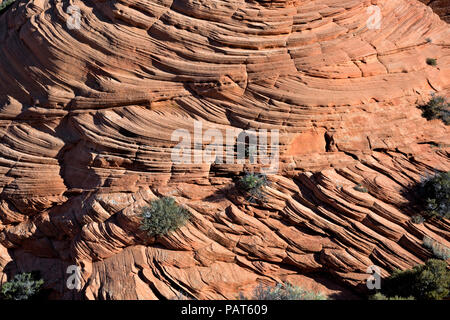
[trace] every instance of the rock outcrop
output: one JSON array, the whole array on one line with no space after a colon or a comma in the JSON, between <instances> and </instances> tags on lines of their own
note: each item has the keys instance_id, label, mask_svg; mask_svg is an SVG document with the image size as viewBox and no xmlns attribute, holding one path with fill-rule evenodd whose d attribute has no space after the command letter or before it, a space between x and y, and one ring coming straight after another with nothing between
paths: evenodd
<instances>
[{"instance_id":1,"label":"rock outcrop","mask_svg":"<svg viewBox=\"0 0 450 320\"><path fill-rule=\"evenodd\" d=\"M415 211L404 191L434 170L449 171L449 130L440 120L426 121L417 106L435 93L446 96L450 91L450 28L431 8L418 1L394 0L378 1L306 0L250 1L170 0L70 1L78 10L70 10L68 1L20 0L0 17L0 282L19 271L40 270L54 298L123 299L170 299L181 293L197 299L236 298L239 292L248 292L259 282L289 281L337 297L352 297L365 287L368 266L379 265L384 276L396 268L408 268L432 256L421 244L426 235L450 247L450 223L445 220L414 224L409 220ZM262 164L175 163L172 158L174 130L184 129L193 134L195 121L201 121L203 129L231 130L279 130L279 171L268 176L271 183L265 190L265 202L252 204L233 186L237 175L260 168ZM191 223L166 236L150 240L139 228L139 208L160 196L172 196L192 212ZM70 290L66 285L69 265L81 266L82 289ZM366 8L376 4L381 11L380 29L368 26L373 16ZM367 194L353 189L358 183L367 187ZM437 58L437 66L428 66L425 59Z\"/></svg>"},{"instance_id":2,"label":"rock outcrop","mask_svg":"<svg viewBox=\"0 0 450 320\"><path fill-rule=\"evenodd\" d=\"M444 20L448 22L450 22L450 1L448 0L420 0L424 3L428 5Z\"/></svg>"}]
</instances>

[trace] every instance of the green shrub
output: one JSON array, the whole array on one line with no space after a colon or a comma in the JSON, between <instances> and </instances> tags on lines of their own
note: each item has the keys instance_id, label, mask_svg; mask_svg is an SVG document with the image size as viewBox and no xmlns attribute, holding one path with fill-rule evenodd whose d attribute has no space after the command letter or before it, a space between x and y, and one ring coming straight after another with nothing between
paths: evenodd
<instances>
[{"instance_id":1,"label":"green shrub","mask_svg":"<svg viewBox=\"0 0 450 320\"><path fill-rule=\"evenodd\" d=\"M423 105L419 105L418 108L422 110L422 116L428 120L439 119L443 121L446 125L450 125L450 103L448 103L444 97L440 96L432 95L431 99L427 103Z\"/></svg>"},{"instance_id":2,"label":"green shrub","mask_svg":"<svg viewBox=\"0 0 450 320\"><path fill-rule=\"evenodd\" d=\"M1 13L7 9L10 5L16 1L17 0L7 0L3 1L0 5L0 13Z\"/></svg>"},{"instance_id":3,"label":"green shrub","mask_svg":"<svg viewBox=\"0 0 450 320\"><path fill-rule=\"evenodd\" d=\"M438 242L427 236L425 236L423 240L423 246L432 251L435 257L439 259L446 260L450 258L450 248L446 247L446 246L441 244Z\"/></svg>"},{"instance_id":4,"label":"green shrub","mask_svg":"<svg viewBox=\"0 0 450 320\"><path fill-rule=\"evenodd\" d=\"M411 296L406 298L404 297L395 296L393 297L388 297L384 295L383 294L378 292L370 297L369 300L415 300L414 297Z\"/></svg>"},{"instance_id":5,"label":"green shrub","mask_svg":"<svg viewBox=\"0 0 450 320\"><path fill-rule=\"evenodd\" d=\"M365 193L369 192L367 191L369 190L362 185L363 184L357 184L359 185L354 186L354 190Z\"/></svg>"},{"instance_id":6,"label":"green shrub","mask_svg":"<svg viewBox=\"0 0 450 320\"><path fill-rule=\"evenodd\" d=\"M432 43L432 39L428 37L425 39L427 43Z\"/></svg>"},{"instance_id":7,"label":"green shrub","mask_svg":"<svg viewBox=\"0 0 450 320\"><path fill-rule=\"evenodd\" d=\"M255 289L253 295L252 300L327 300L326 296L320 293L308 291L298 286L293 285L287 282L283 283L279 283L275 286L265 286L260 283Z\"/></svg>"},{"instance_id":8,"label":"green shrub","mask_svg":"<svg viewBox=\"0 0 450 320\"><path fill-rule=\"evenodd\" d=\"M427 64L431 66L436 66L437 64L437 60L434 58L427 58L426 61Z\"/></svg>"},{"instance_id":9,"label":"green shrub","mask_svg":"<svg viewBox=\"0 0 450 320\"><path fill-rule=\"evenodd\" d=\"M263 200L264 198L262 191L263 187L267 186L269 183L266 175L262 174L247 173L239 179L238 183L238 187L250 195L250 201L257 200Z\"/></svg>"},{"instance_id":10,"label":"green shrub","mask_svg":"<svg viewBox=\"0 0 450 320\"><path fill-rule=\"evenodd\" d=\"M417 187L417 193L423 208L427 216L441 218L450 218L450 171L446 172L438 173L431 177L424 179Z\"/></svg>"},{"instance_id":11,"label":"green shrub","mask_svg":"<svg viewBox=\"0 0 450 320\"><path fill-rule=\"evenodd\" d=\"M27 300L33 297L40 291L42 286L44 282L42 279L37 279L30 273L21 273L15 275L13 279L7 282L2 285L0 293L2 298L8 300Z\"/></svg>"},{"instance_id":12,"label":"green shrub","mask_svg":"<svg viewBox=\"0 0 450 320\"><path fill-rule=\"evenodd\" d=\"M421 215L417 214L411 217L411 219L412 223L417 224L422 224L425 220L425 218Z\"/></svg>"},{"instance_id":13,"label":"green shrub","mask_svg":"<svg viewBox=\"0 0 450 320\"><path fill-rule=\"evenodd\" d=\"M413 297L419 300L440 300L448 297L450 288L450 272L447 268L447 264L445 261L434 259L430 259L425 264L416 266L405 271L395 270L390 277L386 279L382 285L382 294L390 298L397 296L400 297Z\"/></svg>"},{"instance_id":14,"label":"green shrub","mask_svg":"<svg viewBox=\"0 0 450 320\"><path fill-rule=\"evenodd\" d=\"M163 197L163 198L152 201L150 205L142 208L142 212L141 229L148 232L147 233L150 237L165 235L172 231L173 231L184 225L190 217L189 211L186 209L177 205L174 199L170 197Z\"/></svg>"}]
</instances>

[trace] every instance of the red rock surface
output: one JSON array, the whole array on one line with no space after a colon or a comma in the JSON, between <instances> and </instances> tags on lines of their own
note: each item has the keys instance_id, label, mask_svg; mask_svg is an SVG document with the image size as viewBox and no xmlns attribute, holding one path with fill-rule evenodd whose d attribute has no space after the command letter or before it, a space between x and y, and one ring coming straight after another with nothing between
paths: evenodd
<instances>
[{"instance_id":1,"label":"red rock surface","mask_svg":"<svg viewBox=\"0 0 450 320\"><path fill-rule=\"evenodd\" d=\"M450 1L448 0L420 0L424 3L428 5L444 20L448 22L450 22Z\"/></svg>"},{"instance_id":2,"label":"red rock surface","mask_svg":"<svg viewBox=\"0 0 450 320\"><path fill-rule=\"evenodd\" d=\"M450 90L450 27L428 7L418 1L395 0L377 1L383 15L380 30L367 29L369 1L316 0L306 1L246 1L172 0L71 1L81 10L81 30L67 29L67 2L35 0L17 3L0 17L0 282L19 271L41 270L53 298L126 299L174 298L180 291L199 299L236 298L239 292L248 292L260 281L268 283L285 280L338 297L350 297L365 285L367 266L378 265L386 276L395 268L408 268L432 256L421 244L425 234L450 247L450 223L446 220L412 225L410 218L415 212L401 191L419 181L422 175L437 170L449 170L449 130L440 120L425 121L416 105L427 100L432 92L447 96ZM266 203L250 204L233 186L233 177L252 167L248 165L178 165L171 162L172 132L180 128L192 130L193 120L203 120L203 128L280 129L280 169L266 189ZM168 194L187 207L193 216L191 223L160 239L148 239L139 228L139 208L153 199ZM82 291L69 290L66 286L66 267L75 263L82 266ZM366 194L352 188L361 182L368 190ZM436 67L426 65L428 56L438 59Z\"/></svg>"}]
</instances>

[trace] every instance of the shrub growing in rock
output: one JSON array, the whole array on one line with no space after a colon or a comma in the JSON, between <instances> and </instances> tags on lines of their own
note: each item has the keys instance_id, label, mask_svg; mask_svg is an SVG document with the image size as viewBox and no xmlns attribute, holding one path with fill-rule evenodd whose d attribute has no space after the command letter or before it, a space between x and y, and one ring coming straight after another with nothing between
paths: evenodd
<instances>
[{"instance_id":1,"label":"shrub growing in rock","mask_svg":"<svg viewBox=\"0 0 450 320\"><path fill-rule=\"evenodd\" d=\"M279 283L275 286L265 286L260 283L255 289L252 299L255 300L327 300L326 296L320 293L308 291L298 286L293 285L287 282L283 283Z\"/></svg>"},{"instance_id":2,"label":"shrub growing in rock","mask_svg":"<svg viewBox=\"0 0 450 320\"><path fill-rule=\"evenodd\" d=\"M437 64L437 60L434 58L427 58L426 61L427 64L431 66L436 66Z\"/></svg>"},{"instance_id":3,"label":"shrub growing in rock","mask_svg":"<svg viewBox=\"0 0 450 320\"><path fill-rule=\"evenodd\" d=\"M432 251L435 257L439 259L446 260L450 258L450 248L446 247L446 246L441 244L438 242L427 236L425 236L423 240L423 246Z\"/></svg>"},{"instance_id":4,"label":"shrub growing in rock","mask_svg":"<svg viewBox=\"0 0 450 320\"><path fill-rule=\"evenodd\" d=\"M421 215L417 214L411 217L411 219L412 223L417 224L422 224L425 220L425 218Z\"/></svg>"},{"instance_id":5,"label":"shrub growing in rock","mask_svg":"<svg viewBox=\"0 0 450 320\"><path fill-rule=\"evenodd\" d=\"M410 296L411 297L398 297L400 296L388 297L386 296L381 293L378 292L370 297L369 300L415 300L414 297Z\"/></svg>"},{"instance_id":6,"label":"shrub growing in rock","mask_svg":"<svg viewBox=\"0 0 450 320\"><path fill-rule=\"evenodd\" d=\"M365 193L369 192L368 191L368 189L361 184L357 184L359 185L354 186L354 190Z\"/></svg>"},{"instance_id":7,"label":"shrub growing in rock","mask_svg":"<svg viewBox=\"0 0 450 320\"><path fill-rule=\"evenodd\" d=\"M16 1L17 0L6 0L1 3L0 4L0 13L1 13L7 9L10 5Z\"/></svg>"},{"instance_id":8,"label":"shrub growing in rock","mask_svg":"<svg viewBox=\"0 0 450 320\"><path fill-rule=\"evenodd\" d=\"M443 121L446 125L450 125L450 103L448 103L444 97L440 96L432 95L431 99L427 103L423 105L419 105L419 107L422 111L422 116L428 120L439 119Z\"/></svg>"},{"instance_id":9,"label":"shrub growing in rock","mask_svg":"<svg viewBox=\"0 0 450 320\"><path fill-rule=\"evenodd\" d=\"M42 286L44 282L42 279L37 279L30 273L21 273L15 275L13 279L3 284L1 288L0 295L3 299L8 300L27 300L33 297L40 291Z\"/></svg>"},{"instance_id":10,"label":"shrub growing in rock","mask_svg":"<svg viewBox=\"0 0 450 320\"><path fill-rule=\"evenodd\" d=\"M259 200L263 200L264 198L262 191L263 187L267 186L269 183L265 174L246 173L244 176L239 179L238 183L238 187L242 190L246 192L250 195L250 201Z\"/></svg>"},{"instance_id":11,"label":"shrub growing in rock","mask_svg":"<svg viewBox=\"0 0 450 320\"><path fill-rule=\"evenodd\" d=\"M153 201L149 204L151 205L142 208L142 212L141 229L148 232L147 233L150 237L165 235L172 231L173 231L184 225L190 217L189 211L186 209L178 205L172 197L164 197Z\"/></svg>"},{"instance_id":12,"label":"shrub growing in rock","mask_svg":"<svg viewBox=\"0 0 450 320\"><path fill-rule=\"evenodd\" d=\"M417 193L419 197L426 215L430 217L445 218L450 218L450 171L446 172L438 173L431 177L426 178L418 185L417 189Z\"/></svg>"},{"instance_id":13,"label":"shrub growing in rock","mask_svg":"<svg viewBox=\"0 0 450 320\"><path fill-rule=\"evenodd\" d=\"M445 261L434 259L430 259L425 264L416 266L405 271L395 270L389 278L382 283L382 288L381 293L389 298L398 297L413 297L419 300L440 300L448 297L450 290L450 272L447 268L447 264Z\"/></svg>"}]
</instances>

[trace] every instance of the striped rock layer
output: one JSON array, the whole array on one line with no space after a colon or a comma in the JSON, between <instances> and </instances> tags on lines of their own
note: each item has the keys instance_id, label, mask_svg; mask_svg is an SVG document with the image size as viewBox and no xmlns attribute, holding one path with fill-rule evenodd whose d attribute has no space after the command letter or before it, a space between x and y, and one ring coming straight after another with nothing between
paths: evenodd
<instances>
[{"instance_id":1,"label":"striped rock layer","mask_svg":"<svg viewBox=\"0 0 450 320\"><path fill-rule=\"evenodd\" d=\"M417 212L406 190L434 171L449 171L449 129L439 120L426 121L417 107L435 93L448 97L450 90L450 27L434 11L420 1L294 0L262 1L158 0L70 1L78 10L69 9L69 1L19 0L0 17L0 282L5 281L17 272L39 270L53 298L122 299L172 299L181 293L196 299L236 298L240 292L248 293L260 282L289 281L312 290L323 291L332 298L354 297L364 290L368 266L377 265L385 277L396 268L406 269L433 256L421 243L425 235L450 247L450 224L447 219L413 224L409 218ZM175 163L171 156L176 143L171 134L179 128L193 134L195 121L201 121L204 130L215 129L223 133L248 129L279 131L279 168L264 191L264 201L252 202L233 185L240 174L261 168L259 164ZM140 228L140 208L161 196L171 196L193 214L189 224L165 236L150 239ZM81 268L81 288L70 290L66 284L70 264ZM381 10L380 28L371 28L373 15L373 4ZM436 58L437 66L426 65L426 58ZM353 189L360 183L368 192Z\"/></svg>"}]
</instances>

